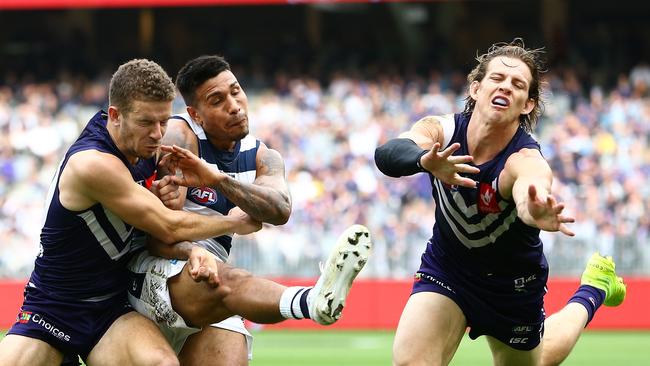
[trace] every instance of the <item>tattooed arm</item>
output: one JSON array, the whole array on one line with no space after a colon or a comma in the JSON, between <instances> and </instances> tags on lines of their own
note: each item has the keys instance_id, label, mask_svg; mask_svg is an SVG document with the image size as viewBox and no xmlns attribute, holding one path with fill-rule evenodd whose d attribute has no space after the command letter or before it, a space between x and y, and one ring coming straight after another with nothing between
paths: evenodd
<instances>
[{"instance_id":1,"label":"tattooed arm","mask_svg":"<svg viewBox=\"0 0 650 366\"><path fill-rule=\"evenodd\" d=\"M256 160L257 168L255 181L251 184L240 182L223 173L215 187L231 201L254 219L259 221L277 225L285 224L288 220L291 212L291 199L285 176L284 162L281 156L277 151L268 148L265 144L261 143L257 153Z\"/></svg>"}]
</instances>

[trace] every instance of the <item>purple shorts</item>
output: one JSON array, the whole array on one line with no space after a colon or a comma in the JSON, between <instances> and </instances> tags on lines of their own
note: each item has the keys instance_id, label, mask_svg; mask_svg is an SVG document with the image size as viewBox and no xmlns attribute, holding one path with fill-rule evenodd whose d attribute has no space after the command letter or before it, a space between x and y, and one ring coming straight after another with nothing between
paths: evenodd
<instances>
[{"instance_id":1,"label":"purple shorts","mask_svg":"<svg viewBox=\"0 0 650 366\"><path fill-rule=\"evenodd\" d=\"M76 360L78 355L85 360L90 352L115 320L126 313L133 311L128 302L126 294L116 296L108 300L100 302L70 301L55 299L45 294L38 289L27 285L25 289L25 296L24 301L15 323L7 333L25 336L41 340L49 344L63 353L66 360Z\"/></svg>"},{"instance_id":2,"label":"purple shorts","mask_svg":"<svg viewBox=\"0 0 650 366\"><path fill-rule=\"evenodd\" d=\"M517 350L531 351L539 344L543 335L545 315L543 307L543 298L546 292L546 284L548 276L548 268L545 264L529 270L505 274L501 273L479 274L465 270L459 271L458 266L446 265L440 261L424 254L421 266L415 277L412 294L420 292L435 292L448 297L458 305L465 316L470 330L469 335L472 340L482 335L489 335Z\"/></svg>"}]
</instances>

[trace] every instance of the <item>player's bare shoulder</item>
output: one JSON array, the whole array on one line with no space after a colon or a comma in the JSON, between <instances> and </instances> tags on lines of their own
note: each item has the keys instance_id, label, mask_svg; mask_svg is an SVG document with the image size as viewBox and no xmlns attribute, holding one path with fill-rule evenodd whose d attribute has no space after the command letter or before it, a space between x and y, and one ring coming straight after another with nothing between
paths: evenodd
<instances>
[{"instance_id":1,"label":"player's bare shoulder","mask_svg":"<svg viewBox=\"0 0 650 366\"><path fill-rule=\"evenodd\" d=\"M279 152L266 146L264 143L260 142L256 157L257 165L258 175L277 176L284 177L285 171L285 166L283 158Z\"/></svg>"},{"instance_id":2,"label":"player's bare shoulder","mask_svg":"<svg viewBox=\"0 0 650 366\"><path fill-rule=\"evenodd\" d=\"M185 120L177 118L170 118L168 122L166 131L162 141L163 145L176 145L189 150L196 154L198 153L198 140L196 135Z\"/></svg>"},{"instance_id":3,"label":"player's bare shoulder","mask_svg":"<svg viewBox=\"0 0 650 366\"><path fill-rule=\"evenodd\" d=\"M430 149L437 142L441 144L444 148L446 140L445 137L453 135L454 117L452 113L447 115L434 115L426 116L415 122L409 131L402 133L399 137L404 138L408 138L412 140L421 147L425 149Z\"/></svg>"},{"instance_id":4,"label":"player's bare shoulder","mask_svg":"<svg viewBox=\"0 0 650 366\"><path fill-rule=\"evenodd\" d=\"M88 208L97 202L93 196L92 192L107 186L115 188L111 182L118 181L126 174L130 178L130 174L121 160L114 155L91 149L74 153L68 161L61 173L59 182L60 198L62 205L66 208L73 211L80 211Z\"/></svg>"}]
</instances>

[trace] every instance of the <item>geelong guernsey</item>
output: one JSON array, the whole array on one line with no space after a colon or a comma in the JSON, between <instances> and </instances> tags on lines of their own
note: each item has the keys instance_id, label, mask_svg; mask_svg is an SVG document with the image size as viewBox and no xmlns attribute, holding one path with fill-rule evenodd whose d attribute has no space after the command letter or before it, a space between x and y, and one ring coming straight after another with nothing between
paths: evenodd
<instances>
[{"instance_id":1,"label":"geelong guernsey","mask_svg":"<svg viewBox=\"0 0 650 366\"><path fill-rule=\"evenodd\" d=\"M67 300L102 301L110 298L124 291L128 283L126 267L130 252L134 249L131 242L134 235L134 228L123 221L113 213L98 203L83 211L72 211L63 207L59 199L59 179L62 172L71 156L80 151L95 150L113 155L119 158L129 170L134 180L134 184L147 185L153 180L155 173L155 159L140 159L135 165L131 165L113 142L106 128L106 114L102 110L94 115L73 145L69 148L59 166L48 191L46 207L47 211L40 238L40 249L28 286L35 287L53 297Z\"/></svg>"},{"instance_id":2,"label":"geelong guernsey","mask_svg":"<svg viewBox=\"0 0 650 366\"><path fill-rule=\"evenodd\" d=\"M477 181L477 188L470 188L446 185L430 174L430 178L433 188L433 197L436 203L436 222L433 228L433 235L424 255L448 258L458 270L484 274L503 273L515 273L520 270L529 269L533 266L546 265L538 229L526 225L518 218L514 201L506 200L501 197L498 190L498 178L509 156L524 148L539 149L539 144L520 127L506 147L495 158L477 166L481 173L465 176ZM464 114L444 115L443 129L446 138L445 147L458 141L461 146L454 155L468 155L467 131L470 115Z\"/></svg>"},{"instance_id":3,"label":"geelong guernsey","mask_svg":"<svg viewBox=\"0 0 650 366\"><path fill-rule=\"evenodd\" d=\"M189 115L186 113L171 117L183 120L188 124L198 138L199 152L198 156L222 172L243 183L253 183L256 177L256 156L261 141L250 135L237 142L232 152L220 150L213 146L207 138L204 131L200 125L193 121ZM212 187L188 187L184 209L186 211L209 215L226 215L236 205ZM197 243L219 257L222 261L226 261L230 252L233 233L199 241Z\"/></svg>"}]
</instances>

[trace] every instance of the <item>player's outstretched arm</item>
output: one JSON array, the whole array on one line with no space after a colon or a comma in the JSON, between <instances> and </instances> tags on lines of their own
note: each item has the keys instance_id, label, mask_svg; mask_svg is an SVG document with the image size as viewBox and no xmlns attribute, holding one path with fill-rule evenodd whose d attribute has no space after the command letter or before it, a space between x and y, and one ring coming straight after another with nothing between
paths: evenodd
<instances>
[{"instance_id":1,"label":"player's outstretched arm","mask_svg":"<svg viewBox=\"0 0 650 366\"><path fill-rule=\"evenodd\" d=\"M517 153L510 156L505 166L503 183L505 181L504 197L508 197L508 182L512 182L511 189L512 197L517 207L518 216L525 224L547 231L559 231L566 235L571 236L575 235L565 224L576 221L573 217L561 214L565 207L564 203L558 202L550 192L553 177L551 169L538 150L532 149L523 149Z\"/></svg>"},{"instance_id":2,"label":"player's outstretched arm","mask_svg":"<svg viewBox=\"0 0 650 366\"><path fill-rule=\"evenodd\" d=\"M458 143L452 144L444 150L440 151L443 141L443 129L438 117L430 116L422 119L415 123L411 129L401 134L398 138L390 140L385 144L377 148L375 152L375 161L378 168L383 173L392 177L399 177L427 171L445 183L470 187L475 187L475 181L460 175L461 173L474 174L479 172L478 168L466 164L472 161L472 157L468 155L462 155L458 156L452 155L460 146Z\"/></svg>"}]
</instances>

